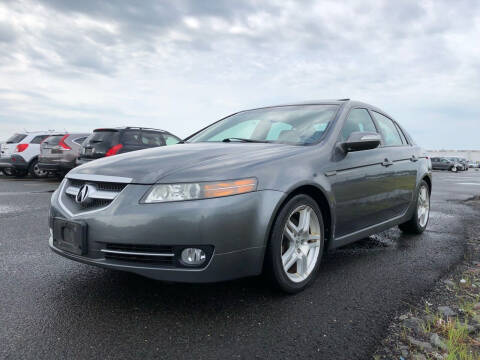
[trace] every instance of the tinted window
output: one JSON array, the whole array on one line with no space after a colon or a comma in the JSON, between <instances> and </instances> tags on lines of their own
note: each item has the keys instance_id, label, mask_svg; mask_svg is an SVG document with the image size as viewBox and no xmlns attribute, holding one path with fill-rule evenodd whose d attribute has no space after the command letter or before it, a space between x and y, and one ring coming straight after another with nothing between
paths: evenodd
<instances>
[{"instance_id":1,"label":"tinted window","mask_svg":"<svg viewBox=\"0 0 480 360\"><path fill-rule=\"evenodd\" d=\"M143 145L150 146L161 146L165 144L162 133L154 132L143 131L141 134L141 141Z\"/></svg>"},{"instance_id":2,"label":"tinted window","mask_svg":"<svg viewBox=\"0 0 480 360\"><path fill-rule=\"evenodd\" d=\"M30 143L33 144L39 144L48 137L50 136L48 135L40 135L42 136L37 136L32 139Z\"/></svg>"},{"instance_id":3,"label":"tinted window","mask_svg":"<svg viewBox=\"0 0 480 360\"><path fill-rule=\"evenodd\" d=\"M95 130L87 139L90 143L111 142L113 138L118 132L119 131L111 130Z\"/></svg>"},{"instance_id":4,"label":"tinted window","mask_svg":"<svg viewBox=\"0 0 480 360\"><path fill-rule=\"evenodd\" d=\"M140 145L141 143L141 139L140 130L128 130L123 133L121 141L123 144L130 145Z\"/></svg>"},{"instance_id":5,"label":"tinted window","mask_svg":"<svg viewBox=\"0 0 480 360\"><path fill-rule=\"evenodd\" d=\"M177 144L180 140L180 139L172 135L168 134L163 134L163 135L165 139L166 145L170 145Z\"/></svg>"},{"instance_id":6,"label":"tinted window","mask_svg":"<svg viewBox=\"0 0 480 360\"><path fill-rule=\"evenodd\" d=\"M220 141L230 138L241 138L260 142L264 141L267 142L272 141L281 143L296 144L300 145L318 142L322 138L324 133L337 111L338 106L334 105L306 105L302 106L283 106L244 111L230 116L210 126L188 139L187 142L203 142Z\"/></svg>"},{"instance_id":7,"label":"tinted window","mask_svg":"<svg viewBox=\"0 0 480 360\"><path fill-rule=\"evenodd\" d=\"M373 115L378 123L379 127L384 139L384 146L395 146L402 145L402 141L397 129L394 123L388 118L376 112L372 112Z\"/></svg>"},{"instance_id":8,"label":"tinted window","mask_svg":"<svg viewBox=\"0 0 480 360\"><path fill-rule=\"evenodd\" d=\"M18 143L24 139L27 135L23 134L13 134L6 142L7 144Z\"/></svg>"},{"instance_id":9,"label":"tinted window","mask_svg":"<svg viewBox=\"0 0 480 360\"><path fill-rule=\"evenodd\" d=\"M49 137L45 140L44 144L47 144L53 146L58 145L60 141L63 137L65 135L54 135Z\"/></svg>"},{"instance_id":10,"label":"tinted window","mask_svg":"<svg viewBox=\"0 0 480 360\"><path fill-rule=\"evenodd\" d=\"M354 109L350 111L350 112L346 121L345 122L341 133L342 141L346 141L350 135L354 132L377 132L374 124L367 110L363 109Z\"/></svg>"},{"instance_id":11,"label":"tinted window","mask_svg":"<svg viewBox=\"0 0 480 360\"><path fill-rule=\"evenodd\" d=\"M79 145L83 145L81 144L85 141L86 137L79 137L81 138L77 138L72 141L76 143Z\"/></svg>"}]
</instances>

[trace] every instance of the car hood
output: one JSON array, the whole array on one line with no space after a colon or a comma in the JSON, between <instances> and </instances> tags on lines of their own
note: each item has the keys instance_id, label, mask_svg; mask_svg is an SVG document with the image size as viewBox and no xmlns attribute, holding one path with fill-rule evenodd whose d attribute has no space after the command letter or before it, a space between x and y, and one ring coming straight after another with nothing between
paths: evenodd
<instances>
[{"instance_id":1,"label":"car hood","mask_svg":"<svg viewBox=\"0 0 480 360\"><path fill-rule=\"evenodd\" d=\"M177 182L206 181L228 179L243 177L255 176L255 167L278 158L284 158L291 153L298 152L303 146L266 143L186 143L136 151L96 160L80 166L72 170L69 174L81 175L82 174L125 177L132 179L132 183L141 184L152 184L158 182L173 181Z\"/></svg>"}]
</instances>

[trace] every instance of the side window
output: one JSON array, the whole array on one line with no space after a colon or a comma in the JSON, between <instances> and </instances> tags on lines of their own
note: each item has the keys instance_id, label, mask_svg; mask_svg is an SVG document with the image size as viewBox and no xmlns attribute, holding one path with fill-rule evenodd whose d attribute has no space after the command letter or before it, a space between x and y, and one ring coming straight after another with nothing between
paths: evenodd
<instances>
[{"instance_id":1,"label":"side window","mask_svg":"<svg viewBox=\"0 0 480 360\"><path fill-rule=\"evenodd\" d=\"M121 142L127 145L140 145L141 143L140 135L140 131L138 130L128 130L123 133Z\"/></svg>"},{"instance_id":2,"label":"side window","mask_svg":"<svg viewBox=\"0 0 480 360\"><path fill-rule=\"evenodd\" d=\"M48 137L50 136L48 135L40 135L42 136L37 136L32 139L30 143L33 144L39 144Z\"/></svg>"},{"instance_id":3,"label":"side window","mask_svg":"<svg viewBox=\"0 0 480 360\"><path fill-rule=\"evenodd\" d=\"M142 131L141 137L141 141L143 145L154 147L159 146L161 146L165 144L163 136L161 133L157 132Z\"/></svg>"},{"instance_id":4,"label":"side window","mask_svg":"<svg viewBox=\"0 0 480 360\"><path fill-rule=\"evenodd\" d=\"M170 145L177 144L180 140L180 139L172 135L168 134L163 134L163 136L165 140L166 145Z\"/></svg>"},{"instance_id":5,"label":"side window","mask_svg":"<svg viewBox=\"0 0 480 360\"><path fill-rule=\"evenodd\" d=\"M266 137L266 140L270 141L274 141L279 139L279 137L287 131L289 131L293 129L292 125L286 123L280 122L273 122L271 126Z\"/></svg>"},{"instance_id":6,"label":"side window","mask_svg":"<svg viewBox=\"0 0 480 360\"><path fill-rule=\"evenodd\" d=\"M399 133L401 137L401 139L403 143L403 144L407 145L408 144L408 140L407 140L405 135L404 135L403 131L400 126L396 123L395 123L397 130Z\"/></svg>"},{"instance_id":7,"label":"side window","mask_svg":"<svg viewBox=\"0 0 480 360\"><path fill-rule=\"evenodd\" d=\"M387 117L380 114L376 112L372 111L372 113L380 128L380 131L383 136L384 140L384 146L397 146L402 145L402 140L398 131L394 123Z\"/></svg>"},{"instance_id":8,"label":"side window","mask_svg":"<svg viewBox=\"0 0 480 360\"><path fill-rule=\"evenodd\" d=\"M341 134L342 141L346 141L350 135L354 132L377 132L374 123L366 109L352 109L349 114L344 124L342 129Z\"/></svg>"},{"instance_id":9,"label":"side window","mask_svg":"<svg viewBox=\"0 0 480 360\"><path fill-rule=\"evenodd\" d=\"M82 144L86 138L87 137L79 137L81 138L77 138L72 141L79 145L83 145Z\"/></svg>"}]
</instances>

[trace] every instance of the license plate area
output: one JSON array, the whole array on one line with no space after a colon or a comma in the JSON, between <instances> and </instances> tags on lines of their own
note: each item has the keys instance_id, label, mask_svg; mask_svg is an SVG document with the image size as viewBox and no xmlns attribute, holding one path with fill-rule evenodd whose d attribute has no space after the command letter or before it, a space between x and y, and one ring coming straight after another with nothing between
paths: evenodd
<instances>
[{"instance_id":1,"label":"license plate area","mask_svg":"<svg viewBox=\"0 0 480 360\"><path fill-rule=\"evenodd\" d=\"M79 255L85 255L87 252L87 223L76 221L70 221L59 218L54 218L53 223L53 242L54 246L62 250Z\"/></svg>"}]
</instances>

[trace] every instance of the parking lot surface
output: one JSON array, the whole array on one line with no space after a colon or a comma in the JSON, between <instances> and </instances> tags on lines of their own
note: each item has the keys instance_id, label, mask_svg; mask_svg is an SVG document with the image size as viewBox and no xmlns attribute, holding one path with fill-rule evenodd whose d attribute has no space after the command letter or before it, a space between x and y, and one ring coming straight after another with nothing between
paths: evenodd
<instances>
[{"instance_id":1,"label":"parking lot surface","mask_svg":"<svg viewBox=\"0 0 480 360\"><path fill-rule=\"evenodd\" d=\"M478 215L463 201L480 193L480 170L460 173L435 172L433 180L432 209L430 222L426 232L419 236L404 235L396 228L324 255L319 276L312 286L300 294L289 296L273 291L260 277L216 284L196 285L157 282L131 274L92 267L67 260L51 252L48 247L48 210L51 193L59 184L56 180L13 179L0 176L0 359L89 358L121 359L144 358L278 358L362 359L369 357L395 314L414 302L463 257L466 230L472 221L478 221Z\"/></svg>"}]
</instances>

